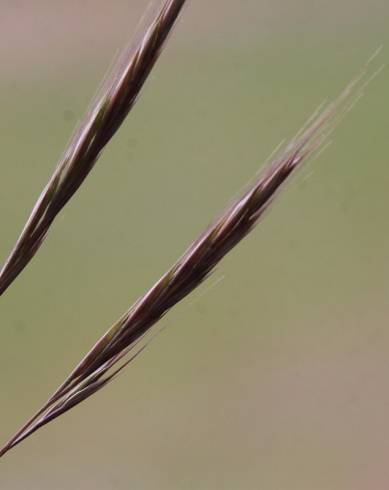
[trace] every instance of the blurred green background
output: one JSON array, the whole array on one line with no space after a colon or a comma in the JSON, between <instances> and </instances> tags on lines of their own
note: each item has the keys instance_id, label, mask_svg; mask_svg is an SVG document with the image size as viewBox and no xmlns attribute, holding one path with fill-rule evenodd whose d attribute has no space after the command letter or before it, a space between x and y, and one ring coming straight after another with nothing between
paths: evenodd
<instances>
[{"instance_id":1,"label":"blurred green background","mask_svg":"<svg viewBox=\"0 0 389 490\"><path fill-rule=\"evenodd\" d=\"M389 479L388 459L389 351L388 311L389 267L388 69L384 69L334 134L332 145L318 158L304 167L284 190L256 231L229 256L204 286L163 320L164 331L113 385L32 437L0 461L0 488L6 490L124 489L151 490L345 490L386 489ZM388 0L244 0L190 0L166 50L146 86L141 99L83 187L60 216L37 257L1 299L0 383L0 437L3 442L47 397L108 326L167 269L192 240L257 171L280 140L292 137L323 99L332 100L355 75L380 44L385 47L370 70L388 62ZM131 37L148 1L1 1L0 88L1 126L0 260L4 261L30 210L114 56Z\"/></svg>"}]
</instances>

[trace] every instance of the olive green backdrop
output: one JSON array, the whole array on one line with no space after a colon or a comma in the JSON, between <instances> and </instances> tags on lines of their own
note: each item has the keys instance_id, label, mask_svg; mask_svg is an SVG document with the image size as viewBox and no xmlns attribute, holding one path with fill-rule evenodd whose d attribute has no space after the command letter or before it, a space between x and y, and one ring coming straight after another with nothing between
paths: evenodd
<instances>
[{"instance_id":1,"label":"olive green backdrop","mask_svg":"<svg viewBox=\"0 0 389 490\"><path fill-rule=\"evenodd\" d=\"M84 404L45 428L0 461L0 488L6 490L238 490L385 490L388 482L389 331L388 326L389 255L388 188L389 73L385 68L334 134L332 145L294 177L255 232L225 260L206 284L160 323L167 328L118 380ZM39 254L0 301L0 437L3 442L39 406L107 327L170 266L187 245L254 175L280 140L291 138L320 103L335 98L380 44L385 46L370 71L389 61L388 0L245 0L189 0L187 8L139 102L81 190L61 214ZM70 136L115 55L130 38L148 1L1 1L0 84L0 225L0 261L4 260Z\"/></svg>"}]
</instances>

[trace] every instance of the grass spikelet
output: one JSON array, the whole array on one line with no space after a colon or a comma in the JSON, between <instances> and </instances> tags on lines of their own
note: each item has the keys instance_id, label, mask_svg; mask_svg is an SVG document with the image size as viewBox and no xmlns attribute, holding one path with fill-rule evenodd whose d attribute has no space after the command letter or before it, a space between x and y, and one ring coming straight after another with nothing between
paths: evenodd
<instances>
[{"instance_id":1,"label":"grass spikelet","mask_svg":"<svg viewBox=\"0 0 389 490\"><path fill-rule=\"evenodd\" d=\"M42 244L55 218L81 185L98 160L99 155L118 129L135 103L146 80L160 54L167 38L186 0L166 0L137 45L125 52L105 82L100 93L72 138L67 149L34 207L17 242L0 272L0 294L1 296L31 260Z\"/></svg>"},{"instance_id":2,"label":"grass spikelet","mask_svg":"<svg viewBox=\"0 0 389 490\"><path fill-rule=\"evenodd\" d=\"M188 295L202 283L227 253L252 231L267 208L289 177L324 143L338 121L348 110L352 101L359 97L364 86L365 69L360 76L352 82L334 103L320 113L315 115L288 146L279 151L265 170L232 205L211 224L189 247L175 264L157 281L155 285L124 314L95 345L41 409L30 419L0 451L1 456L43 426L82 402L101 389L120 373L146 345L142 341L143 337L171 308Z\"/></svg>"}]
</instances>

